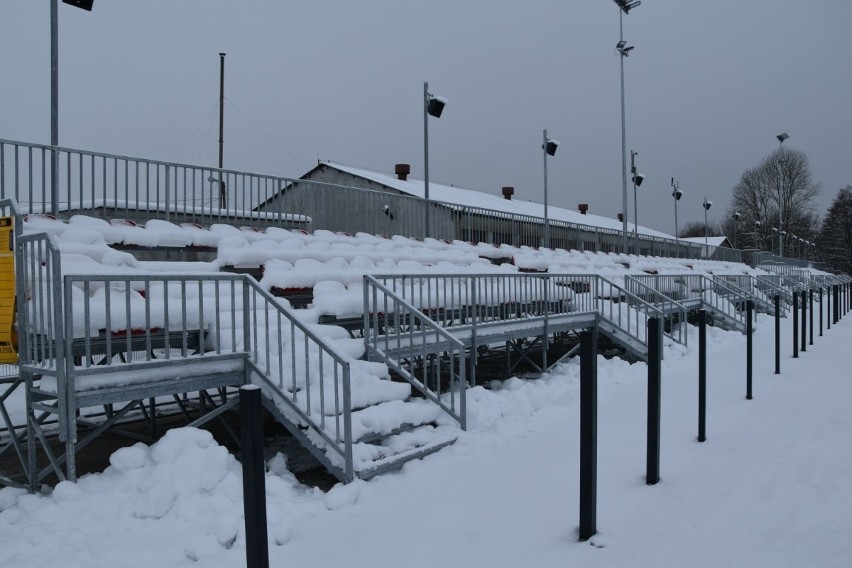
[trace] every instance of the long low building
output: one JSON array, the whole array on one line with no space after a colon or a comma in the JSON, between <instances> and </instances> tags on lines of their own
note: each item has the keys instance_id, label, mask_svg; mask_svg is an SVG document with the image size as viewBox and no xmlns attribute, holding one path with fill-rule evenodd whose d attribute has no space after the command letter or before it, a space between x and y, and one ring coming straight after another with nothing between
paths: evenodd
<instances>
[{"instance_id":1,"label":"long low building","mask_svg":"<svg viewBox=\"0 0 852 568\"><path fill-rule=\"evenodd\" d=\"M425 198L425 182L409 177L409 164L396 164L395 175L326 161L323 161L259 206L258 211L297 210L311 217L315 227L349 228L344 230L438 238L500 244L539 246L544 244L544 207L541 203L513 199L514 187L503 187L499 195L438 183L430 183L428 204ZM549 205L551 248L618 252L622 249L623 227L621 220L588 213L588 205L579 204L577 211ZM639 254L683 257L698 256L701 250L695 245L677 241L674 236L639 226ZM360 192L336 191L332 188L359 188ZM430 219L428 235L426 229L427 208ZM636 229L630 224L630 234Z\"/></svg>"}]
</instances>

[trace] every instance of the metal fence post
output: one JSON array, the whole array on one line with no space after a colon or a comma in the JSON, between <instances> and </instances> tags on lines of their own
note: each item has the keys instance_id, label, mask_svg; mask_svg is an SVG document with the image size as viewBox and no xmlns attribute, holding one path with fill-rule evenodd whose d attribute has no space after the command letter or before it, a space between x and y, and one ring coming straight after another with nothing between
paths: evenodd
<instances>
[{"instance_id":1,"label":"metal fence post","mask_svg":"<svg viewBox=\"0 0 852 568\"><path fill-rule=\"evenodd\" d=\"M833 287L833 323L837 324L839 319L839 311L838 307L839 301L839 286L835 284Z\"/></svg>"},{"instance_id":2,"label":"metal fence post","mask_svg":"<svg viewBox=\"0 0 852 568\"><path fill-rule=\"evenodd\" d=\"M246 550L247 568L265 568L269 567L265 483L265 471L263 451L263 435L261 389L256 385L246 385L240 388L240 419L244 504L244 513L246 536Z\"/></svg>"},{"instance_id":3,"label":"metal fence post","mask_svg":"<svg viewBox=\"0 0 852 568\"><path fill-rule=\"evenodd\" d=\"M801 352L806 352L807 346L807 298L806 291L802 289L801 296L801 311L802 309L801 318Z\"/></svg>"},{"instance_id":4,"label":"metal fence post","mask_svg":"<svg viewBox=\"0 0 852 568\"><path fill-rule=\"evenodd\" d=\"M752 400L753 396L752 390L753 382L753 308L754 310L753 300L750 299L746 301L747 317L746 331L747 337L747 351L746 364L747 368L746 372L747 384L747 392L746 396L747 400Z\"/></svg>"},{"instance_id":5,"label":"metal fence post","mask_svg":"<svg viewBox=\"0 0 852 568\"><path fill-rule=\"evenodd\" d=\"M706 442L706 364L707 360L706 355L706 310L702 309L698 313L699 341L699 376L698 395L699 399L698 418L698 442Z\"/></svg>"},{"instance_id":6,"label":"metal fence post","mask_svg":"<svg viewBox=\"0 0 852 568\"><path fill-rule=\"evenodd\" d=\"M812 287L809 291L809 345L813 345L814 329L814 319L813 315L814 311L814 304L813 291Z\"/></svg>"},{"instance_id":7,"label":"metal fence post","mask_svg":"<svg viewBox=\"0 0 852 568\"><path fill-rule=\"evenodd\" d=\"M648 383L647 406L647 447L646 470L646 484L653 485L659 482L660 458L661 379L661 322L659 318L655 317L648 320L647 338L648 348Z\"/></svg>"},{"instance_id":8,"label":"metal fence post","mask_svg":"<svg viewBox=\"0 0 852 568\"><path fill-rule=\"evenodd\" d=\"M794 290L792 295L793 303L792 309L793 317L793 358L798 358L798 326L799 328L798 318L799 314L798 313L799 309L798 304L798 293Z\"/></svg>"},{"instance_id":9,"label":"metal fence post","mask_svg":"<svg viewBox=\"0 0 852 568\"><path fill-rule=\"evenodd\" d=\"M819 336L822 337L823 335L823 312L824 306L823 289L820 285L819 292Z\"/></svg>"},{"instance_id":10,"label":"metal fence post","mask_svg":"<svg viewBox=\"0 0 852 568\"><path fill-rule=\"evenodd\" d=\"M580 515L579 540L587 540L596 533L597 462L597 331L596 327L581 333L580 340L580 460Z\"/></svg>"},{"instance_id":11,"label":"metal fence post","mask_svg":"<svg viewBox=\"0 0 852 568\"><path fill-rule=\"evenodd\" d=\"M775 374L780 374L780 295L776 294L774 297L775 335Z\"/></svg>"},{"instance_id":12,"label":"metal fence post","mask_svg":"<svg viewBox=\"0 0 852 568\"><path fill-rule=\"evenodd\" d=\"M832 314L831 310L833 305L832 298L831 299L832 294L831 287L827 286L825 291L826 313L826 323L827 329L831 329Z\"/></svg>"}]
</instances>

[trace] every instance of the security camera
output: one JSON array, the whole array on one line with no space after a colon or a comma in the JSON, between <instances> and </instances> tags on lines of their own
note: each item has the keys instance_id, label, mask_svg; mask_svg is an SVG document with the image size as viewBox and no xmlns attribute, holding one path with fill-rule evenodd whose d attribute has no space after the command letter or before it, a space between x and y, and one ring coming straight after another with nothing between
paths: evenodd
<instances>
[{"instance_id":1,"label":"security camera","mask_svg":"<svg viewBox=\"0 0 852 568\"><path fill-rule=\"evenodd\" d=\"M683 195L683 191L679 190L680 189L675 189L672 194L675 199L679 201Z\"/></svg>"},{"instance_id":2,"label":"security camera","mask_svg":"<svg viewBox=\"0 0 852 568\"><path fill-rule=\"evenodd\" d=\"M644 175L640 173L636 173L633 177L634 182L637 187L641 185L644 180L645 176Z\"/></svg>"},{"instance_id":3,"label":"security camera","mask_svg":"<svg viewBox=\"0 0 852 568\"><path fill-rule=\"evenodd\" d=\"M712 202L710 201L704 201L703 204L703 206L705 210L709 210L711 208L712 204Z\"/></svg>"}]
</instances>

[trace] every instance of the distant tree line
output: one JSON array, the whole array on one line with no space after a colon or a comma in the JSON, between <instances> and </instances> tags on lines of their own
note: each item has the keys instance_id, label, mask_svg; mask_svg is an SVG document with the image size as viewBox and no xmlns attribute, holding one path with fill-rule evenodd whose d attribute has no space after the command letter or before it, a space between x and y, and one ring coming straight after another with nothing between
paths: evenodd
<instances>
[{"instance_id":1,"label":"distant tree line","mask_svg":"<svg viewBox=\"0 0 852 568\"><path fill-rule=\"evenodd\" d=\"M787 147L780 147L764 157L758 165L745 171L733 188L731 199L722 222L709 222L707 226L701 221L688 222L680 230L678 236L684 238L707 236L726 236L735 247L743 250L754 249L779 254L782 240L784 256L811 260L822 263L825 269L852 274L852 184L840 189L823 219L818 215L816 203L821 191L820 183L814 182L807 154Z\"/></svg>"},{"instance_id":2,"label":"distant tree line","mask_svg":"<svg viewBox=\"0 0 852 568\"><path fill-rule=\"evenodd\" d=\"M816 248L822 261L832 270L852 274L852 186L848 185L839 191L828 211L819 231L816 237Z\"/></svg>"},{"instance_id":3,"label":"distant tree line","mask_svg":"<svg viewBox=\"0 0 852 568\"><path fill-rule=\"evenodd\" d=\"M783 233L781 237L785 256L812 256L814 251L803 251L800 239L814 242L820 227L819 217L816 211L816 202L821 190L820 185L813 181L809 161L805 153L794 149L780 147L767 156L755 167L745 171L733 189L732 198L721 226L722 232L741 249L758 249L779 254L779 231Z\"/></svg>"}]
</instances>

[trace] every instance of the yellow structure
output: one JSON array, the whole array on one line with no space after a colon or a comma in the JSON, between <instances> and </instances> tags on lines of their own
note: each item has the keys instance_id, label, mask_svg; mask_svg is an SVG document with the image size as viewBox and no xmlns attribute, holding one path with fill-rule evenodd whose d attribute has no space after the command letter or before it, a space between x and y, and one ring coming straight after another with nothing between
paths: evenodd
<instances>
[{"instance_id":1,"label":"yellow structure","mask_svg":"<svg viewBox=\"0 0 852 568\"><path fill-rule=\"evenodd\" d=\"M1 217L0 222L0 363L17 363L18 359L13 327L15 311L15 280L13 238L14 225L12 217Z\"/></svg>"}]
</instances>

